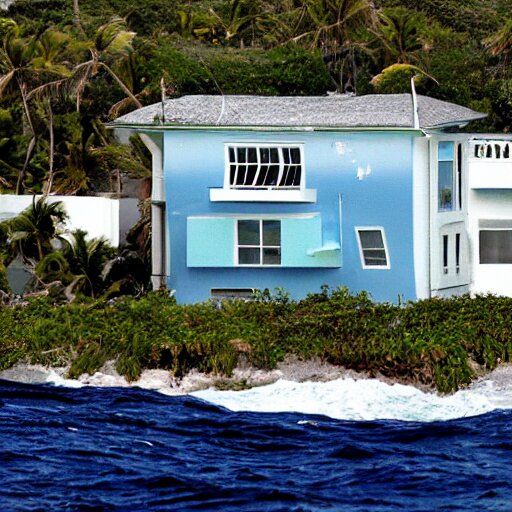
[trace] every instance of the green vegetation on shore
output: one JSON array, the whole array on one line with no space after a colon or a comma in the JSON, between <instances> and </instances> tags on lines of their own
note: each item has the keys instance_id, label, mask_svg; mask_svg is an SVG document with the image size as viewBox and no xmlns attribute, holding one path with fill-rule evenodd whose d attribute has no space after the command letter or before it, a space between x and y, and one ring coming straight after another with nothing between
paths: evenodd
<instances>
[{"instance_id":1,"label":"green vegetation on shore","mask_svg":"<svg viewBox=\"0 0 512 512\"><path fill-rule=\"evenodd\" d=\"M494 369L499 363L512 361L512 299L492 296L462 297L447 299L433 299L400 305L374 303L366 294L351 295L343 288L333 290L325 289L298 302L290 301L286 293L260 293L254 301L207 302L193 305L179 305L165 292L152 292L138 299L125 297L109 302L87 299L67 304L54 304L49 297L34 298L19 306L0 306L0 369L5 369L20 361L57 366L70 365L69 376L76 377L83 373L94 373L108 360L117 360L117 370L129 380L136 380L144 368L166 368L179 378L193 368L208 373L230 376L241 354L256 368L271 369L289 353L303 359L318 357L325 361L371 375L381 374L399 382L430 386L441 392L451 392L467 385L480 374Z\"/></svg>"}]
</instances>

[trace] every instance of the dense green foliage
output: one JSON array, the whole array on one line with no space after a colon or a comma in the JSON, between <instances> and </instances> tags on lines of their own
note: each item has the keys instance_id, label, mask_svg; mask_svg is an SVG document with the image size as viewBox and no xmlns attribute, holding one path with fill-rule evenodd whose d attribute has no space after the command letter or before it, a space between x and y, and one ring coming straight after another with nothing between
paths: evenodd
<instances>
[{"instance_id":1,"label":"dense green foliage","mask_svg":"<svg viewBox=\"0 0 512 512\"><path fill-rule=\"evenodd\" d=\"M148 174L137 151L118 145L102 127L102 123L139 106L154 103L164 97L201 93L216 94L322 95L329 91L355 91L360 94L408 91L410 74L416 74L419 92L489 113L488 119L472 124L472 131L510 131L512 127L512 0L285 0L277 3L266 0L148 0L138 3L128 0L16 0L0 16L0 192L86 194L115 191L115 177L119 171L139 176Z\"/></svg>"},{"instance_id":2,"label":"dense green foliage","mask_svg":"<svg viewBox=\"0 0 512 512\"><path fill-rule=\"evenodd\" d=\"M146 233L138 233L148 227L148 212L142 208L140 221L128 234L126 244L117 249L110 247L105 239L101 238L90 239L85 231L78 229L71 231L65 231L67 216L63 203L59 201L49 203L43 196L36 201L34 195L32 204L15 217L0 222L0 290L6 293L10 291L5 267L17 258L23 262L26 270L33 273L25 291L49 293L54 298L73 300L75 293L92 297L113 297L122 294L141 294L149 285L150 274L149 255L149 238ZM140 238L135 244L133 237Z\"/></svg>"},{"instance_id":3,"label":"dense green foliage","mask_svg":"<svg viewBox=\"0 0 512 512\"><path fill-rule=\"evenodd\" d=\"M83 300L64 305L55 305L49 297L33 299L23 306L0 306L0 368L4 369L21 360L50 365L70 365L69 375L73 377L98 370L108 360L117 360L117 370L131 380L137 379L144 368L167 368L179 377L193 368L210 373L229 375L237 364L239 345L249 346L245 355L254 366L271 369L289 353L305 359L314 357L372 375L380 374L403 382L432 386L442 392L449 392L468 385L476 376L476 367L483 372L491 370L500 362L512 362L512 299L487 296L425 300L400 306L374 303L366 294L351 295L343 288L332 290L325 288L296 303L281 292L274 295L264 292L254 301L225 301L220 304L213 302L181 306L163 292L153 292L139 299L125 297L113 302Z\"/></svg>"}]
</instances>

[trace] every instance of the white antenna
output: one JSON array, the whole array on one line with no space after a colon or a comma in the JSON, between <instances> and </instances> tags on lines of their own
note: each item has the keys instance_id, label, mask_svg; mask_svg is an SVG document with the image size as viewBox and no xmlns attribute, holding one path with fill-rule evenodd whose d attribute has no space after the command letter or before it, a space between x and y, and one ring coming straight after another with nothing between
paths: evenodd
<instances>
[{"instance_id":1,"label":"white antenna","mask_svg":"<svg viewBox=\"0 0 512 512\"><path fill-rule=\"evenodd\" d=\"M165 106L166 94L164 78L163 74L160 81L161 95L161 120L162 124L165 124Z\"/></svg>"},{"instance_id":2,"label":"white antenna","mask_svg":"<svg viewBox=\"0 0 512 512\"><path fill-rule=\"evenodd\" d=\"M420 129L417 98L414 80L416 75L411 76L411 88L413 107L413 113L414 123L413 125L415 129Z\"/></svg>"},{"instance_id":3,"label":"white antenna","mask_svg":"<svg viewBox=\"0 0 512 512\"><path fill-rule=\"evenodd\" d=\"M215 124L218 125L219 125L222 118L224 114L225 110L225 97L221 90L222 98L222 105L220 114Z\"/></svg>"}]
</instances>

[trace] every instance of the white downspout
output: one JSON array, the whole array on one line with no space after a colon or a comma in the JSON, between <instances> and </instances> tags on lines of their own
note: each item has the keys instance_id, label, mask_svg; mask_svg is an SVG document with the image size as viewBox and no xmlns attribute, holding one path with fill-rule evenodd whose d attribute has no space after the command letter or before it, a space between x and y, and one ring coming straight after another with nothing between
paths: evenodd
<instances>
[{"instance_id":1,"label":"white downspout","mask_svg":"<svg viewBox=\"0 0 512 512\"><path fill-rule=\"evenodd\" d=\"M152 252L151 257L152 262L151 279L152 285L155 290L167 286L166 258L166 233L165 200L162 147L157 144L149 135L140 132L140 138L152 154L152 183L151 206L151 215L152 237L151 248Z\"/></svg>"}]
</instances>

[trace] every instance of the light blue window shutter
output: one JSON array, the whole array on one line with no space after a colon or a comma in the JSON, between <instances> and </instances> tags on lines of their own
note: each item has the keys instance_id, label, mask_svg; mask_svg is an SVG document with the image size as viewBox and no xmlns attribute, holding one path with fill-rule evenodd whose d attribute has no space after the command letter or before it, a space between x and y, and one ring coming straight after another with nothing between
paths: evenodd
<instances>
[{"instance_id":1,"label":"light blue window shutter","mask_svg":"<svg viewBox=\"0 0 512 512\"><path fill-rule=\"evenodd\" d=\"M234 266L234 224L235 220L231 218L197 218L191 217L187 219L187 267L230 267Z\"/></svg>"},{"instance_id":2,"label":"light blue window shutter","mask_svg":"<svg viewBox=\"0 0 512 512\"><path fill-rule=\"evenodd\" d=\"M320 216L305 218L290 218L282 219L281 224L281 265L284 267L320 267L335 268L341 266L341 253L339 249L339 243L336 250L322 251L322 225Z\"/></svg>"}]
</instances>

